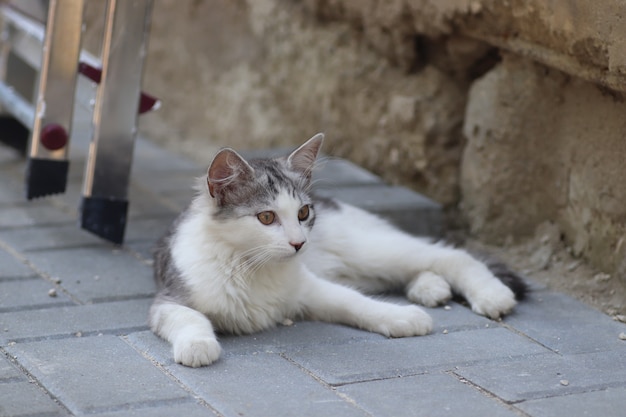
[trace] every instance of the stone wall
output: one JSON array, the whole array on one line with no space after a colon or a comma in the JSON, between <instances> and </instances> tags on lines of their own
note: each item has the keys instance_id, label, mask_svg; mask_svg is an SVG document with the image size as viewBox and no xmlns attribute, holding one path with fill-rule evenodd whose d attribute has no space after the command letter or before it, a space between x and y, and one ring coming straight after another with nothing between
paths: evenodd
<instances>
[{"instance_id":1,"label":"stone wall","mask_svg":"<svg viewBox=\"0 0 626 417\"><path fill-rule=\"evenodd\" d=\"M473 233L491 241L502 242L507 238L529 236L538 225L547 220L557 224L575 256L585 255L597 265L622 277L626 277L626 204L626 104L619 94L511 54L505 54L502 63L471 86L463 132L468 139L463 159L461 180L463 193L463 212L468 219Z\"/></svg>"},{"instance_id":2,"label":"stone wall","mask_svg":"<svg viewBox=\"0 0 626 417\"><path fill-rule=\"evenodd\" d=\"M321 130L327 134L326 151L353 160L394 183L404 184L423 192L450 208L460 207L470 231L484 240L499 242L532 234L536 226L546 221L556 223L573 252L626 281L626 246L623 242L626 223L625 125L626 59L626 3L620 0L371 0L212 0L196 1L156 0L144 88L164 100L161 111L142 117L141 128L146 135L208 163L216 147L226 145L242 148L295 145Z\"/></svg>"}]
</instances>

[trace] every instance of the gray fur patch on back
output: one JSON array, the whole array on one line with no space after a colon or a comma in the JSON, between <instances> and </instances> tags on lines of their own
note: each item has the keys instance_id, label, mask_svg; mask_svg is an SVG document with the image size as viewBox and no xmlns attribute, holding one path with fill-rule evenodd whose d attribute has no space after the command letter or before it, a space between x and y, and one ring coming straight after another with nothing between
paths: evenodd
<instances>
[{"instance_id":1,"label":"gray fur patch on back","mask_svg":"<svg viewBox=\"0 0 626 417\"><path fill-rule=\"evenodd\" d=\"M165 235L158 240L154 250L154 278L157 285L158 293L158 297L165 297L173 299L183 304L189 298L189 291L182 280L180 273L174 264L171 254L171 242L173 234L182 220L188 214L186 210L179 215L169 227Z\"/></svg>"}]
</instances>

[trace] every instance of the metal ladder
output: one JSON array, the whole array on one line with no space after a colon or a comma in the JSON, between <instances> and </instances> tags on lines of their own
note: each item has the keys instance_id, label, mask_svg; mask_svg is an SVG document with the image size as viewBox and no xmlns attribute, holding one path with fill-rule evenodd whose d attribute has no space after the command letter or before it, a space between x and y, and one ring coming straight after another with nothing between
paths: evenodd
<instances>
[{"instance_id":1,"label":"metal ladder","mask_svg":"<svg viewBox=\"0 0 626 417\"><path fill-rule=\"evenodd\" d=\"M68 153L72 135L71 131L75 97L86 97L92 110L92 133L84 176L80 206L80 227L119 245L123 242L127 219L129 179L132 161L138 113L158 107L158 101L140 91L152 5L153 0L107 0L101 51L99 59L81 50L81 36L83 29L84 0L35 0L42 13L39 18L20 7L25 3L17 0L9 3L0 3L0 140L21 149L27 157L25 182L26 198L30 199L65 192L69 166ZM94 92L80 92L79 73L97 84Z\"/></svg>"}]
</instances>

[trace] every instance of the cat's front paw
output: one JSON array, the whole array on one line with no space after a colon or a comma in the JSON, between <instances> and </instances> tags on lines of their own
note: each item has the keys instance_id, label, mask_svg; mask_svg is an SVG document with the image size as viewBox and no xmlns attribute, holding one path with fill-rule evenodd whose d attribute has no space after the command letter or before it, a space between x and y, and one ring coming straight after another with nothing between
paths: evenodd
<instances>
[{"instance_id":1,"label":"cat's front paw","mask_svg":"<svg viewBox=\"0 0 626 417\"><path fill-rule=\"evenodd\" d=\"M449 300L452 296L450 285L441 276L429 271L424 271L407 286L407 297L410 301L429 307L434 307L444 303Z\"/></svg>"},{"instance_id":2,"label":"cat's front paw","mask_svg":"<svg viewBox=\"0 0 626 417\"><path fill-rule=\"evenodd\" d=\"M477 313L493 319L497 319L510 312L516 304L515 294L510 289L498 280L494 280L490 285L484 287L475 295L469 300L472 310Z\"/></svg>"},{"instance_id":3,"label":"cat's front paw","mask_svg":"<svg viewBox=\"0 0 626 417\"><path fill-rule=\"evenodd\" d=\"M173 345L173 352L175 361L186 366L193 367L197 367L209 365L214 362L219 358L221 352L221 348L217 340L213 337L204 336L206 337L191 337L176 341Z\"/></svg>"},{"instance_id":4,"label":"cat's front paw","mask_svg":"<svg viewBox=\"0 0 626 417\"><path fill-rule=\"evenodd\" d=\"M397 338L402 337L419 336L428 334L432 330L433 324L432 319L428 314L418 307L413 305L403 306L395 306L390 306L388 311L381 317L381 322L376 326L375 331L389 337Z\"/></svg>"}]
</instances>

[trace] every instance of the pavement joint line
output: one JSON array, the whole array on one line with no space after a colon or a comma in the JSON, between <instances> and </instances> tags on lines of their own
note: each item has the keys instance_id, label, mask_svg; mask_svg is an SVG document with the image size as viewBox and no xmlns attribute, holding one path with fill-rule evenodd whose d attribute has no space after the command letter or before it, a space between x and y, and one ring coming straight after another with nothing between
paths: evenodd
<instances>
[{"instance_id":1,"label":"pavement joint line","mask_svg":"<svg viewBox=\"0 0 626 417\"><path fill-rule=\"evenodd\" d=\"M560 397L564 397L593 392L602 392L612 388L622 388L626 387L626 383L622 382L611 382L613 383L597 384L589 386L570 388L565 392L561 394L555 394L550 392L540 391L530 391L526 393L530 398L511 401L509 404L520 404L529 401L534 401ZM544 392L545 395L536 395Z\"/></svg>"},{"instance_id":2,"label":"pavement joint line","mask_svg":"<svg viewBox=\"0 0 626 417\"><path fill-rule=\"evenodd\" d=\"M0 378L0 385L3 384L14 383L22 381L22 378L19 376L13 376L15 377L4 378Z\"/></svg>"},{"instance_id":3,"label":"pavement joint line","mask_svg":"<svg viewBox=\"0 0 626 417\"><path fill-rule=\"evenodd\" d=\"M482 395L498 403L516 414L521 417L532 417L531 415L516 407L515 407L514 403L510 403L499 397L495 394L484 388L476 384L464 377L458 374L453 370L451 370L444 373L456 379L460 382L472 388L478 392Z\"/></svg>"},{"instance_id":4,"label":"pavement joint line","mask_svg":"<svg viewBox=\"0 0 626 417\"><path fill-rule=\"evenodd\" d=\"M4 276L0 276L0 283L7 282L17 282L32 281L41 279L41 277L35 274L31 275L23 276L10 276L12 275Z\"/></svg>"},{"instance_id":5,"label":"pavement joint line","mask_svg":"<svg viewBox=\"0 0 626 417\"><path fill-rule=\"evenodd\" d=\"M51 276L45 272L41 270L26 257L20 252L16 251L13 247L9 245L0 238L0 249L4 250L17 259L32 270L41 278L45 280L54 286L56 290L60 290L62 292L67 296L75 303L81 305L86 304L76 297L63 287L60 284L59 280Z\"/></svg>"},{"instance_id":6,"label":"pavement joint line","mask_svg":"<svg viewBox=\"0 0 626 417\"><path fill-rule=\"evenodd\" d=\"M87 407L83 410L85 415L98 415L104 413L111 413L123 411L144 411L162 406L177 405L192 403L195 398L172 398L174 399L151 400L147 400L135 402L128 404L121 404L114 406Z\"/></svg>"},{"instance_id":7,"label":"pavement joint line","mask_svg":"<svg viewBox=\"0 0 626 417\"><path fill-rule=\"evenodd\" d=\"M128 340L127 335L119 336L122 341L128 345L142 357L147 360L160 371L186 392L190 394L196 401L209 410L217 417L226 417L216 409L188 386L185 384L171 372L167 369L165 365L161 363L155 358L151 356L146 352L136 347Z\"/></svg>"},{"instance_id":8,"label":"pavement joint line","mask_svg":"<svg viewBox=\"0 0 626 417\"><path fill-rule=\"evenodd\" d=\"M66 213L74 215L76 212L76 208L68 204L59 198L54 198L58 196L50 196L52 197L47 199L45 195L44 197L39 197L34 200L37 201L44 201L48 204L58 209L60 209ZM32 201L26 200L24 197L24 200L17 203L9 203L9 205L20 205L27 206ZM16 176L23 177L23 172L19 172ZM20 182L24 179L20 178Z\"/></svg>"},{"instance_id":9,"label":"pavement joint line","mask_svg":"<svg viewBox=\"0 0 626 417\"><path fill-rule=\"evenodd\" d=\"M79 338L100 337L106 335L122 337L132 333L148 331L150 327L146 326L140 326L124 327L115 329L95 330L84 331L78 330L71 333L62 333L50 335L25 337L10 339L7 345L12 346L21 344L32 343L55 340L65 340Z\"/></svg>"},{"instance_id":10,"label":"pavement joint line","mask_svg":"<svg viewBox=\"0 0 626 417\"><path fill-rule=\"evenodd\" d=\"M128 242L125 242L123 248L126 252L145 265L149 267L153 267L154 263L153 259L144 257L141 253L135 250L134 250L129 246L127 246L128 243L147 242L153 240L149 240L147 239L145 240L136 240Z\"/></svg>"},{"instance_id":11,"label":"pavement joint line","mask_svg":"<svg viewBox=\"0 0 626 417\"><path fill-rule=\"evenodd\" d=\"M560 356L563 356L561 352L557 349L554 349L535 339L523 332L510 325L503 321L500 321L501 326L514 333L531 341L552 352Z\"/></svg>"},{"instance_id":12,"label":"pavement joint line","mask_svg":"<svg viewBox=\"0 0 626 417\"><path fill-rule=\"evenodd\" d=\"M140 294L124 295L118 295L107 297L92 298L87 304L90 305L112 303L119 301L147 300L154 298L155 294L154 292L151 293Z\"/></svg>"},{"instance_id":13,"label":"pavement joint line","mask_svg":"<svg viewBox=\"0 0 626 417\"><path fill-rule=\"evenodd\" d=\"M75 306L75 304L69 302L63 302L52 304L36 304L25 306L20 306L5 308L0 308L0 313L19 312L51 309L63 307L68 307Z\"/></svg>"},{"instance_id":14,"label":"pavement joint line","mask_svg":"<svg viewBox=\"0 0 626 417\"><path fill-rule=\"evenodd\" d=\"M141 300L150 299L154 298L155 294L153 291L153 293L137 294L123 296L115 296L95 298L91 299L86 305L91 305L104 304L114 302L124 301Z\"/></svg>"},{"instance_id":15,"label":"pavement joint line","mask_svg":"<svg viewBox=\"0 0 626 417\"><path fill-rule=\"evenodd\" d=\"M27 379L30 384L34 385L49 398L56 404L60 407L69 415L73 415L68 407L67 407L55 396L49 391L45 387L41 382L18 361L16 357L10 354L4 347L0 346L0 354L7 358L9 362L17 368Z\"/></svg>"},{"instance_id":16,"label":"pavement joint line","mask_svg":"<svg viewBox=\"0 0 626 417\"><path fill-rule=\"evenodd\" d=\"M92 248L109 248L108 242L104 242L98 243L90 243L78 244L63 246L64 245L51 247L47 246L35 247L24 250L24 253L38 253L50 251L61 251L77 249ZM118 247L113 247L114 249L118 249Z\"/></svg>"},{"instance_id":17,"label":"pavement joint line","mask_svg":"<svg viewBox=\"0 0 626 417\"><path fill-rule=\"evenodd\" d=\"M429 369L423 369L423 370L412 372L408 372L400 375L390 376L385 376L374 378L366 379L366 378L355 381L344 382L340 382L329 385L335 388L356 385L366 383L385 381L405 378L426 375L430 375L434 373ZM438 372L441 370L437 368L433 368L434 371Z\"/></svg>"},{"instance_id":18,"label":"pavement joint line","mask_svg":"<svg viewBox=\"0 0 626 417\"><path fill-rule=\"evenodd\" d=\"M0 231L18 231L23 229L36 228L50 228L60 226L67 226L74 225L76 221L60 221L56 222L40 223L34 225L32 224L27 225L7 226L0 226ZM0 206L0 211L2 208Z\"/></svg>"},{"instance_id":19,"label":"pavement joint line","mask_svg":"<svg viewBox=\"0 0 626 417\"><path fill-rule=\"evenodd\" d=\"M322 379L322 378L298 363L289 358L285 353L278 353L278 356L285 360L289 363L296 366L301 371L326 389L334 394L344 401L356 408L360 411L366 414L367 416L374 417L374 415L365 409L356 401L347 394L341 392L336 389L339 385L334 385L330 384Z\"/></svg>"}]
</instances>

